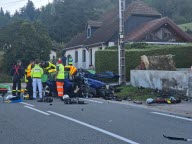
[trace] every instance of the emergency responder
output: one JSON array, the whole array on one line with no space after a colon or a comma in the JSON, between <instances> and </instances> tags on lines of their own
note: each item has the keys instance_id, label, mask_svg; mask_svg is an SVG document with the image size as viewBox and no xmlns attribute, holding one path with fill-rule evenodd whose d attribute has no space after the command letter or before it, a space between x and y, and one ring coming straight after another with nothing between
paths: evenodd
<instances>
[{"instance_id":1,"label":"emergency responder","mask_svg":"<svg viewBox=\"0 0 192 144\"><path fill-rule=\"evenodd\" d=\"M35 65L31 72L31 76L33 80L33 99L36 99L36 89L38 85L39 95L39 99L40 97L39 101L42 101L42 85L41 78L43 74L43 70L39 65L39 61L37 58L35 61Z\"/></svg>"},{"instance_id":2,"label":"emergency responder","mask_svg":"<svg viewBox=\"0 0 192 144\"><path fill-rule=\"evenodd\" d=\"M72 66L73 64L73 60L71 54L68 59L68 65Z\"/></svg>"},{"instance_id":3,"label":"emergency responder","mask_svg":"<svg viewBox=\"0 0 192 144\"><path fill-rule=\"evenodd\" d=\"M65 66L65 69L69 71L69 75L72 76L74 76L77 71L77 68L74 66Z\"/></svg>"},{"instance_id":4,"label":"emergency responder","mask_svg":"<svg viewBox=\"0 0 192 144\"><path fill-rule=\"evenodd\" d=\"M50 62L48 61L42 61L40 65L43 69L45 73L46 72L51 73L56 72L56 66Z\"/></svg>"},{"instance_id":5,"label":"emergency responder","mask_svg":"<svg viewBox=\"0 0 192 144\"><path fill-rule=\"evenodd\" d=\"M34 60L31 60L29 65L28 66L26 70L27 86L27 88L26 88L28 92L29 96L29 99L33 99L33 88L32 84L31 71L34 66Z\"/></svg>"},{"instance_id":6,"label":"emergency responder","mask_svg":"<svg viewBox=\"0 0 192 144\"><path fill-rule=\"evenodd\" d=\"M64 53L61 59L62 61L62 63L65 67L66 65L66 58L67 60L65 53Z\"/></svg>"},{"instance_id":7,"label":"emergency responder","mask_svg":"<svg viewBox=\"0 0 192 144\"><path fill-rule=\"evenodd\" d=\"M64 80L65 76L64 71L64 67L62 63L62 60L58 60L58 62L56 63L58 63L56 71L56 75L55 80L56 78L56 83L58 95L61 99L61 101L64 94Z\"/></svg>"},{"instance_id":8,"label":"emergency responder","mask_svg":"<svg viewBox=\"0 0 192 144\"><path fill-rule=\"evenodd\" d=\"M21 67L21 62L19 59L17 62L17 65L14 65L11 70L11 75L13 79L13 80L12 95L15 96L20 97L21 85L21 80L24 75L24 70L22 66Z\"/></svg>"}]
</instances>

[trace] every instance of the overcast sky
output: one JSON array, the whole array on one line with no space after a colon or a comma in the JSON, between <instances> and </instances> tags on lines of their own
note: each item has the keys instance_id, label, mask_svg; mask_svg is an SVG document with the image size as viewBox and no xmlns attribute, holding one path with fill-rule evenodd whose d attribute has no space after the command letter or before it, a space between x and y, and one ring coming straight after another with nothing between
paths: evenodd
<instances>
[{"instance_id":1,"label":"overcast sky","mask_svg":"<svg viewBox=\"0 0 192 144\"><path fill-rule=\"evenodd\" d=\"M3 8L4 11L8 10L11 14L14 14L15 11L20 9L21 7L25 6L28 0L0 0L0 7L4 7ZM48 2L52 2L54 0L32 0L30 1L34 1L33 2L35 6L35 8L39 8L44 5L48 4Z\"/></svg>"}]
</instances>

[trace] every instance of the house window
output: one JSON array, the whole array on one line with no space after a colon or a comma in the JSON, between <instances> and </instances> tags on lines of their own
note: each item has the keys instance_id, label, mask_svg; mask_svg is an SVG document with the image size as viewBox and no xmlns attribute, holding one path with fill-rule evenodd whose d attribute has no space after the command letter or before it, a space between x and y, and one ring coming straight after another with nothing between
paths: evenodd
<instances>
[{"instance_id":1,"label":"house window","mask_svg":"<svg viewBox=\"0 0 192 144\"><path fill-rule=\"evenodd\" d=\"M83 50L82 61L82 62L86 62L86 50Z\"/></svg>"},{"instance_id":2,"label":"house window","mask_svg":"<svg viewBox=\"0 0 192 144\"><path fill-rule=\"evenodd\" d=\"M79 62L78 61L78 51L75 51L75 63Z\"/></svg>"},{"instance_id":3,"label":"house window","mask_svg":"<svg viewBox=\"0 0 192 144\"><path fill-rule=\"evenodd\" d=\"M88 27L87 30L87 37L88 39L91 35L91 27Z\"/></svg>"}]
</instances>

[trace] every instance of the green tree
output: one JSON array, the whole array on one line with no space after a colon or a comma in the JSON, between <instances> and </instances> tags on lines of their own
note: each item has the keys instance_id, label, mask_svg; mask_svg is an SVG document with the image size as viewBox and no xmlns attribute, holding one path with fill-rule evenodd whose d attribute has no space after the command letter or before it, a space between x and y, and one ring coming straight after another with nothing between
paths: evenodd
<instances>
[{"instance_id":1,"label":"green tree","mask_svg":"<svg viewBox=\"0 0 192 144\"><path fill-rule=\"evenodd\" d=\"M38 15L38 10L35 9L34 4L31 0L28 0L27 4L25 5L27 6L22 7L20 10L19 17L22 19L26 19L31 21L35 21L37 19Z\"/></svg>"},{"instance_id":2,"label":"green tree","mask_svg":"<svg viewBox=\"0 0 192 144\"><path fill-rule=\"evenodd\" d=\"M192 22L192 16L191 18L192 12L191 10L192 8L191 0L160 0L142 0L158 10L163 16L167 16L177 23L179 24L183 23Z\"/></svg>"},{"instance_id":3,"label":"green tree","mask_svg":"<svg viewBox=\"0 0 192 144\"><path fill-rule=\"evenodd\" d=\"M2 7L0 10L0 28L4 26L10 22L11 17L9 12L7 10L5 13Z\"/></svg>"},{"instance_id":4,"label":"green tree","mask_svg":"<svg viewBox=\"0 0 192 144\"><path fill-rule=\"evenodd\" d=\"M1 29L0 30L0 44L6 48L5 52L5 64L7 67L7 71L15 62L15 61L19 59L23 61L24 67L28 64L31 59L36 59L36 58L44 60L49 60L50 49L52 48L51 40L48 34L44 28L40 24L36 22L32 23L28 21L19 21L8 25Z\"/></svg>"},{"instance_id":5,"label":"green tree","mask_svg":"<svg viewBox=\"0 0 192 144\"><path fill-rule=\"evenodd\" d=\"M54 2L42 8L41 14L39 19L43 25L45 25L48 30L50 35L52 39L57 41L58 42L67 42L75 35L81 32L85 29L85 27L87 20L97 20L101 15L102 14L108 10L114 7L116 1L112 0L72 0L74 1L68 0L64 0L66 1L60 0L54 0Z\"/></svg>"}]
</instances>

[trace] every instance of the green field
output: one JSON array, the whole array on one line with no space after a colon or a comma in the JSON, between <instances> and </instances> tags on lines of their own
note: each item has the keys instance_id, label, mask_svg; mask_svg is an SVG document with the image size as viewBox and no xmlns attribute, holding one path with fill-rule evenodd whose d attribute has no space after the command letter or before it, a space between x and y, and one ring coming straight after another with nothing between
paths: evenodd
<instances>
[{"instance_id":1,"label":"green field","mask_svg":"<svg viewBox=\"0 0 192 144\"><path fill-rule=\"evenodd\" d=\"M192 31L192 23L185 23L187 24L183 24L179 25L180 28L185 31L190 30Z\"/></svg>"}]
</instances>

